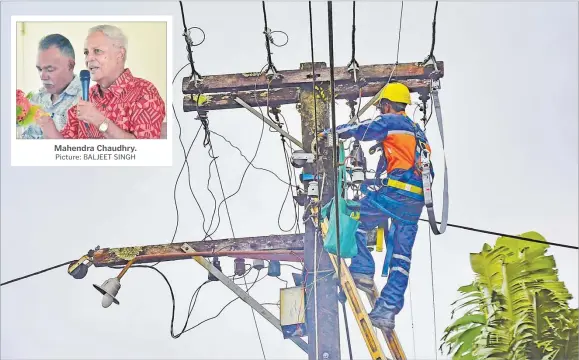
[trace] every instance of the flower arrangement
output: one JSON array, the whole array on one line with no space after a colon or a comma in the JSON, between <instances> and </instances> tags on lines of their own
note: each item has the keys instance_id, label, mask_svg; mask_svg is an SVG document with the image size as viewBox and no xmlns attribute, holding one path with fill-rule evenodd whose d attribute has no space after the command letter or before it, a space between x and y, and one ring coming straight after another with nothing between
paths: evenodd
<instances>
[{"instance_id":1,"label":"flower arrangement","mask_svg":"<svg viewBox=\"0 0 579 360\"><path fill-rule=\"evenodd\" d=\"M16 96L16 122L17 126L24 127L36 122L40 117L49 114L42 110L41 106L37 105L33 105L30 103L30 99L32 96L32 92L25 95L23 91L17 89Z\"/></svg>"}]
</instances>

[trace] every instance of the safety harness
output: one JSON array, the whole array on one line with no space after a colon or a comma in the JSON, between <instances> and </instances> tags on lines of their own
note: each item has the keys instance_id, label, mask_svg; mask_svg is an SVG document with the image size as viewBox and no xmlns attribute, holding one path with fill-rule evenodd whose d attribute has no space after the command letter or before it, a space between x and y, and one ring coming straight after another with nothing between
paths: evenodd
<instances>
[{"instance_id":1,"label":"safety harness","mask_svg":"<svg viewBox=\"0 0 579 360\"><path fill-rule=\"evenodd\" d=\"M446 161L444 150L444 140L441 109L437 90L435 87L432 92L432 99L435 110L442 142L444 162L443 208L441 225L439 229L434 211L432 191L432 182L434 178L434 173L430 157L430 152L426 146L427 142L426 138L421 135L417 124L413 122L416 145L414 166L407 170L401 175L397 179L393 179L390 175L385 179L379 178L381 172L377 171L375 179L365 180L361 189L363 193L368 193L368 186L376 186L380 188L385 186L404 191L406 195L417 200L424 200L428 216L428 221L432 230L435 235L439 235L445 232L448 218L448 179ZM421 177L421 184L411 180L413 172L417 174ZM383 156L385 162L384 151L382 148ZM379 146L377 143L373 148Z\"/></svg>"},{"instance_id":2,"label":"safety harness","mask_svg":"<svg viewBox=\"0 0 579 360\"><path fill-rule=\"evenodd\" d=\"M438 228L433 206L433 201L431 185L432 185L430 177L431 169L430 152L425 149L421 151L422 179L425 205L427 210L429 224L434 234L439 235L445 232L447 226L448 216L448 180L447 169L444 145L444 137L442 117L439 97L438 96L438 89L434 86L431 94L432 100L435 111L442 144L442 151L444 162L443 206L442 211L442 217L440 225L440 228Z\"/></svg>"}]
</instances>

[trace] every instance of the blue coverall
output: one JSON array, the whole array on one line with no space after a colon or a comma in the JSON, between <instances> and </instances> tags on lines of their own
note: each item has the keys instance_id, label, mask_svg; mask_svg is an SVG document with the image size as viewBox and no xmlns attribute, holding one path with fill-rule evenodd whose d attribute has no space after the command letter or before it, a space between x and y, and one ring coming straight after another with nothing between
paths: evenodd
<instances>
[{"instance_id":1,"label":"blue coverall","mask_svg":"<svg viewBox=\"0 0 579 360\"><path fill-rule=\"evenodd\" d=\"M367 246L367 232L386 223L390 217L392 225L388 232L393 247L386 252L391 254L391 259L387 258L385 263L387 272L389 272L388 280L377 301L397 315L404 306L404 294L408 284L413 247L418 228L417 223L424 205L424 199L422 194L384 185L388 180L379 178L384 171L388 171L388 178L412 185L422 191L422 180L416 166L420 156L416 149L417 139L430 151L430 147L422 130L404 113L398 114L383 114L372 120L367 120L357 124L346 124L338 126L336 130L338 137L342 139L354 138L360 141L381 141L383 153L376 169L376 182L380 187L375 191L368 191L361 201L359 228L355 235L359 254L353 258L350 267L351 273L367 274L373 277L375 272L375 262Z\"/></svg>"}]
</instances>

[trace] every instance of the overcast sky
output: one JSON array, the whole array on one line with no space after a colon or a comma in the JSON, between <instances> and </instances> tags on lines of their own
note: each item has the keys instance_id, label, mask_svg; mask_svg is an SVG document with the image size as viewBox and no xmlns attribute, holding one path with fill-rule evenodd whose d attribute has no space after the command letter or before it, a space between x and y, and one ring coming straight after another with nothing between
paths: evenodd
<instances>
[{"instance_id":1,"label":"overcast sky","mask_svg":"<svg viewBox=\"0 0 579 360\"><path fill-rule=\"evenodd\" d=\"M577 56L577 3L444 3L439 4L435 56L446 64L440 97L444 120L450 187L450 223L514 234L535 230L554 242L578 245ZM169 243L176 223L172 189L183 158L174 125L174 167L150 168L19 168L10 166L10 122L13 118L7 84L10 77L10 15L173 15L174 73L187 62L178 2L70 2L28 3L2 2L2 119L2 210L1 277L4 281L81 256L90 248ZM92 286L116 275L118 271L92 267L84 280L73 280L63 268L1 288L1 358L117 359L121 358L258 359L263 358L250 308L239 300L231 305L217 318L175 340L170 337L171 300L167 286L159 275L147 269L131 269L123 279L119 297L121 305L103 309L100 304L101 297ZM444 328L450 324L451 303L457 299L457 288L473 280L468 253L480 251L484 243L494 243L496 237L449 228L444 235L432 237L436 319L434 323L427 225L421 224L414 250L411 277L412 303L407 292L406 306L397 319L397 333L409 358L434 359L435 329L439 340ZM207 40L193 51L197 69L203 75L259 71L266 63L261 2L238 3L184 2L188 26L199 26L206 32ZM236 237L280 234L277 217L287 187L270 174L249 169L240 192L228 202ZM395 62L400 3L358 2L356 57L360 65ZM278 69L293 69L310 59L307 2L268 3L267 10L269 27L289 33L289 43L283 48L273 47L273 61ZM400 62L422 61L430 49L434 2L406 2L404 9ZM251 158L260 135L261 122L244 109L209 112L209 128L225 136ZM176 332L182 327L190 295L206 278L206 272L192 260L158 265L171 281L176 297ZM188 191L185 177L178 188L180 227L175 241L194 241L203 238L202 215ZM226 194L236 191L247 162L219 137L212 137ZM335 2L334 7L334 38L336 66L345 66L350 59L351 2ZM258 323L267 359L304 359L306 355L259 316ZM209 159L200 137L192 149L193 190L210 218L214 202L206 189ZM218 282L202 288L190 325L214 315L235 296ZM574 296L571 305L578 307L578 251L550 248L557 262L560 276ZM266 130L255 163L287 177L279 136ZM314 4L315 60L328 62L327 5L318 1ZM180 77L173 87L176 109L183 128L183 139L187 147L199 127L194 113L182 113ZM435 203L440 212L442 175L441 148L436 121L431 122L427 130L439 179L435 185ZM269 277L256 285L251 293L261 302L277 302L283 282ZM355 359L368 358L367 350L353 320L350 324ZM300 137L299 114L292 105L281 108L293 135ZM214 237L218 239L232 236L223 205L220 226ZM282 227L291 227L293 213L287 204L282 217ZM338 123L346 122L348 107L341 100L338 107ZM213 169L210 188L221 198L219 186ZM224 273L232 274L233 259L223 258ZM342 320L342 354L348 356ZM290 279L290 268L284 266L282 278ZM383 252L375 257L381 269ZM276 306L268 307L278 316Z\"/></svg>"}]
</instances>

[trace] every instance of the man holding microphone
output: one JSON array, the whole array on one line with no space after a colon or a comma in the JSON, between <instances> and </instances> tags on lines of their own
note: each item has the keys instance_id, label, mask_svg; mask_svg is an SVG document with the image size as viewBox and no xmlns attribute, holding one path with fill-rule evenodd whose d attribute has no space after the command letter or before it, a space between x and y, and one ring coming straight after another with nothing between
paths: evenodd
<instances>
[{"instance_id":1,"label":"man holding microphone","mask_svg":"<svg viewBox=\"0 0 579 360\"><path fill-rule=\"evenodd\" d=\"M120 139L158 139L161 135L161 127L166 114L165 105L156 88L151 82L132 76L129 69L125 67L127 52L127 39L119 28L109 25L100 25L90 29L85 44L84 54L86 66L96 84L88 90L88 101L80 99L77 105L68 110L68 122L62 130L58 131L52 120L48 117L41 118L38 123L42 128L45 138L58 139L97 139L101 138ZM82 73L81 81L85 90L88 84Z\"/></svg>"}]
</instances>

